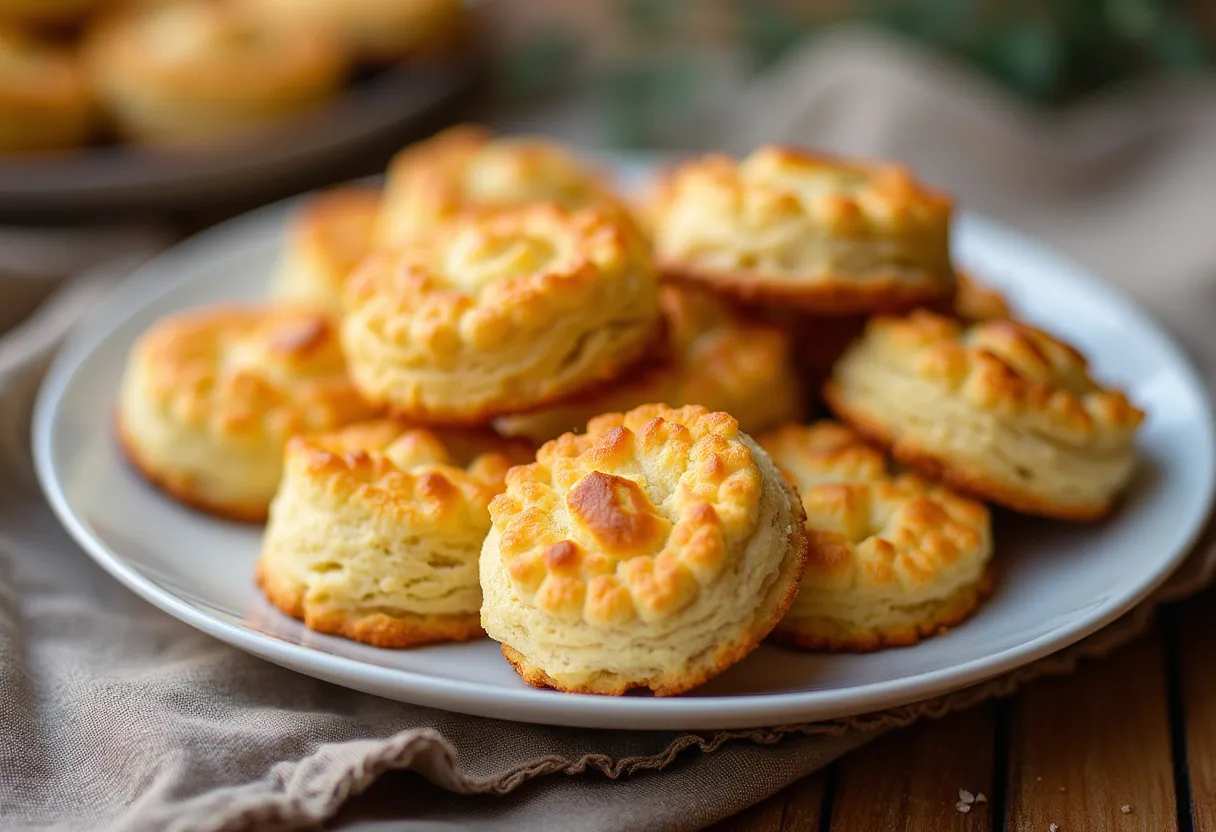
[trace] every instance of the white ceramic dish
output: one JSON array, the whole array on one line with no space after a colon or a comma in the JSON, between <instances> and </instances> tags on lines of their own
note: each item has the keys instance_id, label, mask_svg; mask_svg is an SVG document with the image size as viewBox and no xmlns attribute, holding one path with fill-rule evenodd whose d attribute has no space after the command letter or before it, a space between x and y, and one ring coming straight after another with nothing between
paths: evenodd
<instances>
[{"instance_id":1,"label":"white ceramic dish","mask_svg":"<svg viewBox=\"0 0 1216 832\"><path fill-rule=\"evenodd\" d=\"M1067 335L1092 357L1098 374L1122 385L1150 412L1141 437L1144 462L1120 513L1102 526L1069 526L1002 516L998 531L999 584L995 597L968 624L914 647L864 655L807 655L766 646L692 694L669 699L572 695L532 689L519 680L491 641L400 651L381 650L310 632L265 603L252 584L251 573L259 542L259 529L217 521L179 506L148 487L123 464L111 436L110 414L128 348L140 333L165 313L216 301L258 298L274 265L289 204L280 204L231 222L184 244L148 265L83 323L59 355L44 385L35 415L34 448L42 487L64 524L89 555L121 582L163 610L224 641L271 661L329 681L400 700L466 713L531 722L618 729L699 729L756 726L831 718L895 706L974 684L1060 649L1109 623L1160 584L1182 560L1208 514L1213 492L1216 447L1206 392L1179 348L1152 320L1113 290L1030 242L976 218L962 218L956 235L958 260L1005 290L1025 317Z\"/></svg>"}]
</instances>

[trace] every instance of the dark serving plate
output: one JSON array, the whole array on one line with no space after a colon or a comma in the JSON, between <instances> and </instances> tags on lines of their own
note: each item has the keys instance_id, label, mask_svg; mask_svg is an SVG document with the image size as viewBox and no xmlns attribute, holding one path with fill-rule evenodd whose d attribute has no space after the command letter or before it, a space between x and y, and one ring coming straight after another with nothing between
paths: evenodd
<instances>
[{"instance_id":1,"label":"dark serving plate","mask_svg":"<svg viewBox=\"0 0 1216 832\"><path fill-rule=\"evenodd\" d=\"M203 150L169 150L117 144L54 156L0 160L0 222L24 224L78 222L127 216L196 217L226 215L294 193L381 169L393 151L450 120L460 102L472 89L482 67L478 51L473 50L458 59L441 63L409 63L385 68L357 79L341 97L324 106L248 136L239 143Z\"/></svg>"}]
</instances>

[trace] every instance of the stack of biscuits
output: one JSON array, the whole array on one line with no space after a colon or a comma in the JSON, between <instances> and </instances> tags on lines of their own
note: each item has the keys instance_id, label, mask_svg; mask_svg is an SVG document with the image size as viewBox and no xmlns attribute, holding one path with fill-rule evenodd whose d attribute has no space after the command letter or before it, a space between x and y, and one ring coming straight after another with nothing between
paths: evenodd
<instances>
[{"instance_id":1,"label":"stack of biscuits","mask_svg":"<svg viewBox=\"0 0 1216 832\"><path fill-rule=\"evenodd\" d=\"M390 649L490 636L527 683L576 693L685 692L737 662L765 640L801 650L866 651L914 643L965 621L995 589L993 507L1081 523L1107 516L1133 472L1140 410L1092 378L1082 355L1059 339L1015 319L999 294L956 272L950 253L951 202L897 166L836 159L790 148L762 147L741 162L715 154L668 170L640 201L628 202L602 174L557 144L461 126L401 151L382 188L348 187L315 196L295 213L270 297L263 305L194 310L161 321L133 348L119 403L119 435L128 458L150 481L187 504L223 517L267 523L255 578L270 603L314 629ZM806 420L825 405L838 420Z\"/></svg>"}]
</instances>

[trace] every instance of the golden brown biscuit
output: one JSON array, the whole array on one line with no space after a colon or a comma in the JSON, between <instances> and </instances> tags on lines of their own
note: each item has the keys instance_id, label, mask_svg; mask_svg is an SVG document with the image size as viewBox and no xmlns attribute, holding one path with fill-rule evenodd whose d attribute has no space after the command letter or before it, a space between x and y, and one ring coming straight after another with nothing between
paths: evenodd
<instances>
[{"instance_id":1,"label":"golden brown biscuit","mask_svg":"<svg viewBox=\"0 0 1216 832\"><path fill-rule=\"evenodd\" d=\"M852 341L863 332L869 317L864 315L842 316L817 316L794 310L770 310L770 317L783 323L789 330L797 365L810 385L817 388L830 376L832 367ZM957 290L954 296L933 306L935 310L969 322L1012 318L1012 313L1003 296L997 291L961 271L957 276Z\"/></svg>"},{"instance_id":2,"label":"golden brown biscuit","mask_svg":"<svg viewBox=\"0 0 1216 832\"><path fill-rule=\"evenodd\" d=\"M1019 511L1070 520L1093 520L1110 512L1116 496L1132 476L1136 458L1134 434L1144 416L1122 393L1100 386L1089 376L1085 359L1073 348L1032 327L1012 321L995 320L969 326L920 309L906 318L875 318L837 364L823 395L838 416L892 451L896 459L955 488Z\"/></svg>"},{"instance_id":3,"label":"golden brown biscuit","mask_svg":"<svg viewBox=\"0 0 1216 832\"><path fill-rule=\"evenodd\" d=\"M949 250L950 201L920 184L904 168L887 164L864 164L766 145L740 162L717 154L680 165L663 180L649 212L657 261L665 278L709 286L744 300L788 305L821 315L847 315L908 308L951 296L955 288Z\"/></svg>"},{"instance_id":4,"label":"golden brown biscuit","mask_svg":"<svg viewBox=\"0 0 1216 832\"><path fill-rule=\"evenodd\" d=\"M309 108L333 96L344 81L348 66L343 44L328 31L287 16L271 23L249 14L235 5L195 0L128 9L99 23L89 35L84 52L98 91L123 133L141 141L179 145L201 143L224 135L255 128Z\"/></svg>"},{"instance_id":5,"label":"golden brown biscuit","mask_svg":"<svg viewBox=\"0 0 1216 832\"><path fill-rule=\"evenodd\" d=\"M286 307L216 307L185 312L163 319L141 337L132 350L122 385L118 410L118 433L128 458L150 481L185 503L214 514L246 521L263 521L280 480L284 446L292 435L331 430L370 417L374 411L360 398L347 377L335 326L328 316L315 311Z\"/></svg>"},{"instance_id":6,"label":"golden brown biscuit","mask_svg":"<svg viewBox=\"0 0 1216 832\"><path fill-rule=\"evenodd\" d=\"M308 199L290 221L282 260L269 292L273 298L311 305L337 313L341 312L343 290L347 277L372 249L374 230L380 206L379 189L357 186L346 186L316 195Z\"/></svg>"},{"instance_id":7,"label":"golden brown biscuit","mask_svg":"<svg viewBox=\"0 0 1216 832\"><path fill-rule=\"evenodd\" d=\"M595 207L628 215L620 201L609 191L597 174L560 145L539 139L523 137L495 138L490 131L469 124L445 130L430 139L407 147L394 158L388 170L385 201L378 236L381 245L395 246L428 236L437 225L467 212L510 208L540 202L552 202L568 209Z\"/></svg>"},{"instance_id":8,"label":"golden brown biscuit","mask_svg":"<svg viewBox=\"0 0 1216 832\"><path fill-rule=\"evenodd\" d=\"M953 303L953 313L963 321L976 322L988 320L1009 319L1013 317L1012 312L1004 296L998 291L965 272L958 272L957 277L957 290Z\"/></svg>"},{"instance_id":9,"label":"golden brown biscuit","mask_svg":"<svg viewBox=\"0 0 1216 832\"><path fill-rule=\"evenodd\" d=\"M490 523L488 502L502 490L509 466L532 458L528 444L470 432L435 432L386 419L350 426L334 433L293 438L287 446L282 483L272 504L257 570L259 584L271 602L312 629L383 647L405 647L432 642L470 639L481 635L478 557Z\"/></svg>"},{"instance_id":10,"label":"golden brown biscuit","mask_svg":"<svg viewBox=\"0 0 1216 832\"><path fill-rule=\"evenodd\" d=\"M909 645L965 620L991 592L993 548L990 517L987 508L913 475L890 475L882 452L864 442L854 430L825 420L809 426L789 425L764 436L760 443L798 489L807 515L808 565L797 598L773 635L774 640L808 649L867 651L889 646Z\"/></svg>"},{"instance_id":11,"label":"golden brown biscuit","mask_svg":"<svg viewBox=\"0 0 1216 832\"><path fill-rule=\"evenodd\" d=\"M527 683L573 692L619 695L633 688L647 688L662 696L690 690L744 657L770 632L790 604L805 565L804 519L797 496L766 455L729 415L691 406L676 410L651 404L625 414L609 414L593 419L586 434L567 434L541 447L535 464L513 468L507 475L507 490L490 504L492 526L481 552L482 625Z\"/></svg>"},{"instance_id":12,"label":"golden brown biscuit","mask_svg":"<svg viewBox=\"0 0 1216 832\"><path fill-rule=\"evenodd\" d=\"M94 121L94 106L87 82L76 58L64 48L31 37L13 28L0 25L0 153L10 153L75 148L88 140Z\"/></svg>"},{"instance_id":13,"label":"golden brown biscuit","mask_svg":"<svg viewBox=\"0 0 1216 832\"><path fill-rule=\"evenodd\" d=\"M374 253L348 280L342 334L353 378L366 397L405 417L433 423L481 424L496 416L540 407L612 379L636 361L655 338L659 320L657 280L646 247L615 215L594 210L569 211L543 203L484 216L465 215L405 250Z\"/></svg>"},{"instance_id":14,"label":"golden brown biscuit","mask_svg":"<svg viewBox=\"0 0 1216 832\"><path fill-rule=\"evenodd\" d=\"M14 24L36 26L59 26L76 22L93 12L102 9L110 0L0 0L0 22L7 24Z\"/></svg>"},{"instance_id":15,"label":"golden brown biscuit","mask_svg":"<svg viewBox=\"0 0 1216 832\"><path fill-rule=\"evenodd\" d=\"M663 286L659 294L667 341L666 350L616 383L545 409L498 418L494 428L504 435L525 437L538 444L584 426L595 415L626 410L657 401L673 407L695 404L730 413L745 433L755 434L782 423L801 418L806 403L805 391L792 365L787 337L780 327L750 318L709 293L677 286Z\"/></svg>"},{"instance_id":16,"label":"golden brown biscuit","mask_svg":"<svg viewBox=\"0 0 1216 832\"><path fill-rule=\"evenodd\" d=\"M241 0L255 12L276 18L302 18L340 34L362 59L374 62L388 62L441 52L453 45L464 29L465 15L462 0Z\"/></svg>"}]
</instances>

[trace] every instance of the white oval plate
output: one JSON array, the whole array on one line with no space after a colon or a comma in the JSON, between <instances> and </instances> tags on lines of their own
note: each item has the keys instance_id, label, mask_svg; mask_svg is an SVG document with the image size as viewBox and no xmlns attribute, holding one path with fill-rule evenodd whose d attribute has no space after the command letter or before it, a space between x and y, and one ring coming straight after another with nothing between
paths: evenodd
<instances>
[{"instance_id":1,"label":"white oval plate","mask_svg":"<svg viewBox=\"0 0 1216 832\"><path fill-rule=\"evenodd\" d=\"M192 306L260 297L274 268L289 202L235 220L181 245L145 267L81 325L59 355L43 386L35 415L34 448L40 480L50 503L75 539L105 570L156 606L211 635L274 662L341 685L409 702L478 715L530 722L617 729L701 729L746 727L835 718L904 704L976 683L1063 648L1105 625L1142 599L1180 564L1203 524L1211 503L1216 460L1211 413L1200 379L1170 337L1129 301L1076 267L1013 234L973 217L962 218L957 227L957 259L1007 292L1023 316L1066 335L1092 357L1098 375L1124 386L1149 414L1140 439L1144 462L1118 516L1099 526L1073 526L1002 516L997 530L999 578L996 596L967 624L913 647L863 655L811 655L766 646L693 693L677 698L572 696L528 687L519 679L491 641L399 651L383 650L311 632L266 604L250 580L261 531L195 514L157 493L127 468L112 441L110 416L128 348L158 317ZM622 169L628 180L643 170L636 164Z\"/></svg>"}]
</instances>

